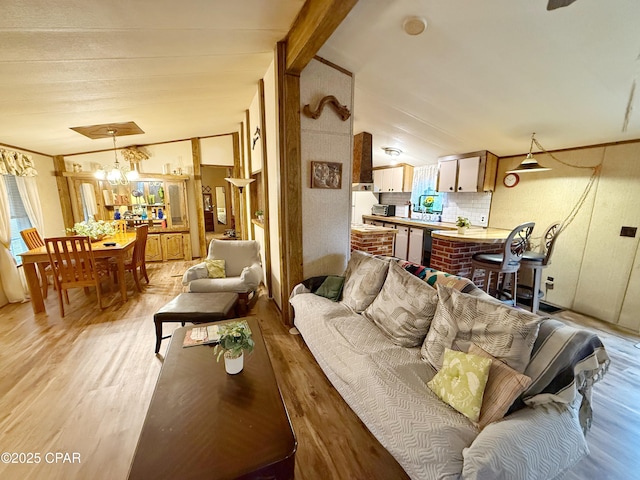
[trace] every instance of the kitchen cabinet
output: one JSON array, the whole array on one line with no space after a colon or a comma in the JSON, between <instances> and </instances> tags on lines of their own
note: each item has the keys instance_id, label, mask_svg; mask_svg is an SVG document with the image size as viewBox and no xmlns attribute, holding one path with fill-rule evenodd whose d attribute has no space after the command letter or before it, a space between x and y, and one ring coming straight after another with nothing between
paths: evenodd
<instances>
[{"instance_id":1,"label":"kitchen cabinet","mask_svg":"<svg viewBox=\"0 0 640 480\"><path fill-rule=\"evenodd\" d=\"M409 230L409 243L408 247L407 260L414 263L419 264L423 264L423 252L424 230L420 228L410 227Z\"/></svg>"},{"instance_id":2,"label":"kitchen cabinet","mask_svg":"<svg viewBox=\"0 0 640 480\"><path fill-rule=\"evenodd\" d=\"M383 227L386 226L383 221L370 220L366 220L366 222L365 223L370 225L379 226Z\"/></svg>"},{"instance_id":3,"label":"kitchen cabinet","mask_svg":"<svg viewBox=\"0 0 640 480\"><path fill-rule=\"evenodd\" d=\"M148 235L145 256L145 260L150 262L155 261L180 260L192 260L190 233L161 233Z\"/></svg>"},{"instance_id":4,"label":"kitchen cabinet","mask_svg":"<svg viewBox=\"0 0 640 480\"><path fill-rule=\"evenodd\" d=\"M400 165L402 166L390 167L385 167L374 169L373 171L374 191L381 192L411 192L411 188L413 179L413 167L409 165Z\"/></svg>"},{"instance_id":5,"label":"kitchen cabinet","mask_svg":"<svg viewBox=\"0 0 640 480\"><path fill-rule=\"evenodd\" d=\"M497 157L489 151L482 151L459 155L454 155L438 158L439 167L437 192L455 193L490 191L494 191L497 171Z\"/></svg>"},{"instance_id":6,"label":"kitchen cabinet","mask_svg":"<svg viewBox=\"0 0 640 480\"><path fill-rule=\"evenodd\" d=\"M153 261L162 261L162 250L160 234L151 234L147 236L147 242L145 252L145 260L150 262Z\"/></svg>"},{"instance_id":7,"label":"kitchen cabinet","mask_svg":"<svg viewBox=\"0 0 640 480\"><path fill-rule=\"evenodd\" d=\"M403 260L408 260L409 238L409 227L401 225L396 225L395 227L398 231L395 237L394 252L394 256L395 256Z\"/></svg>"}]
</instances>

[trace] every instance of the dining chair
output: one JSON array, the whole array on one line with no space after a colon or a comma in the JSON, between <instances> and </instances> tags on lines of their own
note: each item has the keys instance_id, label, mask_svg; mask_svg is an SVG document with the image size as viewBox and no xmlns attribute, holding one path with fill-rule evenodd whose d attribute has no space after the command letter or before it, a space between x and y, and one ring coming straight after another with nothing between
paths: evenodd
<instances>
[{"instance_id":1,"label":"dining chair","mask_svg":"<svg viewBox=\"0 0 640 480\"><path fill-rule=\"evenodd\" d=\"M147 284L149 284L149 280L146 268L145 256L146 252L146 247L149 225L141 225L136 228L136 239L131 258L125 260L125 271L131 271L138 291L142 293L138 273L145 278ZM110 258L109 262L110 268L114 275L114 278L117 282L117 274L118 266L116 261Z\"/></svg>"},{"instance_id":2,"label":"dining chair","mask_svg":"<svg viewBox=\"0 0 640 480\"><path fill-rule=\"evenodd\" d=\"M116 220L115 223L116 231L116 235L119 235L126 234L127 226L127 222L124 220Z\"/></svg>"},{"instance_id":3,"label":"dining chair","mask_svg":"<svg viewBox=\"0 0 640 480\"><path fill-rule=\"evenodd\" d=\"M518 271L520 268L521 260L529 243L530 237L535 225L535 222L529 222L516 226L506 239L502 253L477 253L473 255L472 262L471 279L474 279L475 270L484 270L484 281L483 288L488 294L491 281L491 274L496 273L496 296L499 298L506 294L505 290L507 273L513 277L510 284L511 288L511 300L515 306L516 300ZM502 285L500 285L500 275L503 275Z\"/></svg>"},{"instance_id":4,"label":"dining chair","mask_svg":"<svg viewBox=\"0 0 640 480\"><path fill-rule=\"evenodd\" d=\"M88 295L90 286L95 286L99 306L103 309L100 285L101 280L109 277L107 269L101 268L95 259L92 248L90 238L85 236L62 237L46 238L44 240L53 272L54 282L57 288L60 311L61 316L64 317L64 305L63 298L69 304L68 290L74 288L83 288Z\"/></svg>"},{"instance_id":5,"label":"dining chair","mask_svg":"<svg viewBox=\"0 0 640 480\"><path fill-rule=\"evenodd\" d=\"M20 231L20 234L28 249L31 250L42 247L44 246L44 242L36 228L31 228ZM38 262L37 267L40 275L42 294L43 298L47 299L48 293L48 286L49 278L53 279L53 272L48 262Z\"/></svg>"}]
</instances>

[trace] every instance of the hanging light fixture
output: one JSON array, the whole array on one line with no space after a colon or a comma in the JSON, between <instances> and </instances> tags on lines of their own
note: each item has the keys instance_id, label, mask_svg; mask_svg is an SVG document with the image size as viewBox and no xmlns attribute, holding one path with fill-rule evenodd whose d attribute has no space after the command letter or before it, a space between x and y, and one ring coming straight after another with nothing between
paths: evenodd
<instances>
[{"instance_id":1,"label":"hanging light fixture","mask_svg":"<svg viewBox=\"0 0 640 480\"><path fill-rule=\"evenodd\" d=\"M526 157L515 169L508 170L506 173L520 173L535 172L546 171L551 170L551 168L542 166L533 156L532 153L534 142L538 145L538 143L535 139L535 133L532 133L531 140L530 150Z\"/></svg>"},{"instance_id":2,"label":"hanging light fixture","mask_svg":"<svg viewBox=\"0 0 640 480\"><path fill-rule=\"evenodd\" d=\"M139 177L137 170L130 171L126 166L121 167L118 160L117 154L116 139L117 129L113 128L114 129L109 128L108 133L112 136L113 142L114 157L115 161L112 169L108 172L101 168L96 171L95 177L102 180L107 179L110 185L116 186L117 185L126 185Z\"/></svg>"}]
</instances>

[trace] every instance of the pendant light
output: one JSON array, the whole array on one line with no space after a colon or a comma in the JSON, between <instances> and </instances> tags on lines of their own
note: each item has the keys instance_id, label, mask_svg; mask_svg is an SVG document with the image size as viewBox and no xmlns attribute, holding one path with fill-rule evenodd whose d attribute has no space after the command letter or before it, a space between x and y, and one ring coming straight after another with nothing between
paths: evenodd
<instances>
[{"instance_id":1,"label":"pendant light","mask_svg":"<svg viewBox=\"0 0 640 480\"><path fill-rule=\"evenodd\" d=\"M535 140L535 133L532 133L531 140L530 151L522 162L514 169L509 170L505 173L520 173L535 172L546 171L551 170L551 168L542 166L533 156L532 151Z\"/></svg>"}]
</instances>

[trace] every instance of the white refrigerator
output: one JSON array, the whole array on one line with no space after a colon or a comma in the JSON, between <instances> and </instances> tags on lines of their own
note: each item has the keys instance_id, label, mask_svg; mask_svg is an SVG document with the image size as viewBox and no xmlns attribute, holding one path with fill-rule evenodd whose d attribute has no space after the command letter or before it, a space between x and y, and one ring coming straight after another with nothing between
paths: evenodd
<instances>
[{"instance_id":1,"label":"white refrigerator","mask_svg":"<svg viewBox=\"0 0 640 480\"><path fill-rule=\"evenodd\" d=\"M352 201L351 224L359 224L363 223L362 214L371 215L371 207L379 202L377 195L370 191L354 191L352 194Z\"/></svg>"}]
</instances>

